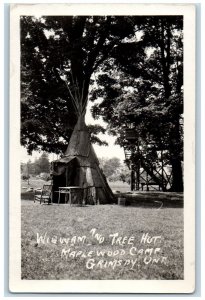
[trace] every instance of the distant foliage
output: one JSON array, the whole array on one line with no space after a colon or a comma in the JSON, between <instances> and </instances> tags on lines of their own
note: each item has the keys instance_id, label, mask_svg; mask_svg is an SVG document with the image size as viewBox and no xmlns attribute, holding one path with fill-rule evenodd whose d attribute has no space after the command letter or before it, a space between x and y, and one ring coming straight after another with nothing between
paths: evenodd
<instances>
[{"instance_id":1,"label":"distant foliage","mask_svg":"<svg viewBox=\"0 0 205 300\"><path fill-rule=\"evenodd\" d=\"M41 173L46 175L44 179L47 179L48 175L49 177L50 169L50 164L47 153L43 152L39 159L35 159L34 163L33 161L32 163L30 159L27 163L22 163L21 166L21 173L23 174L22 176L36 175L40 175Z\"/></svg>"},{"instance_id":2,"label":"distant foliage","mask_svg":"<svg viewBox=\"0 0 205 300\"><path fill-rule=\"evenodd\" d=\"M127 166L123 163L121 163L120 159L115 157L111 158L100 158L99 160L101 169L102 169L104 174L110 182L111 181L120 181L130 183L130 171Z\"/></svg>"},{"instance_id":3,"label":"distant foliage","mask_svg":"<svg viewBox=\"0 0 205 300\"><path fill-rule=\"evenodd\" d=\"M24 174L20 177L24 180L27 180L31 177L28 175L24 175Z\"/></svg>"}]
</instances>

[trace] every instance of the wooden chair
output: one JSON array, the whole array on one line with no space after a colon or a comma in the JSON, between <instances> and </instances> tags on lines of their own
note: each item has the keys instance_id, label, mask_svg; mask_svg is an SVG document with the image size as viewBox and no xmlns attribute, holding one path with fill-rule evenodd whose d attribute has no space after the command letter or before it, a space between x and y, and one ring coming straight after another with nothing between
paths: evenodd
<instances>
[{"instance_id":1,"label":"wooden chair","mask_svg":"<svg viewBox=\"0 0 205 300\"><path fill-rule=\"evenodd\" d=\"M52 185L43 185L43 188L41 189L35 189L34 192L34 204L36 201L40 202L41 205L42 201L44 203L52 203Z\"/></svg>"}]
</instances>

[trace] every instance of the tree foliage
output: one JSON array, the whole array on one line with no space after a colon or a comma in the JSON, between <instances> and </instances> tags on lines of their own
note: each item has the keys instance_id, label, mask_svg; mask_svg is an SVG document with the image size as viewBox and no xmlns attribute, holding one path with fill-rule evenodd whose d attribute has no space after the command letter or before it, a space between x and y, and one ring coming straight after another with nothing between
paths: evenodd
<instances>
[{"instance_id":1,"label":"tree foliage","mask_svg":"<svg viewBox=\"0 0 205 300\"><path fill-rule=\"evenodd\" d=\"M127 17L101 16L45 16L39 19L29 16L23 16L21 19L21 122L21 144L26 147L30 153L34 150L43 150L56 153L62 153L65 149L68 143L74 126L77 120L77 114L73 104L71 94L82 100L82 105L86 105L90 87L93 81L91 77L94 72L98 70L104 61L108 61L115 47L122 42L125 37L129 37L134 34L133 25ZM103 129L98 126L90 126L92 142L104 143L98 139L95 133Z\"/></svg>"},{"instance_id":2,"label":"tree foliage","mask_svg":"<svg viewBox=\"0 0 205 300\"><path fill-rule=\"evenodd\" d=\"M47 153L43 152L41 156L37 159L37 157L33 163L30 159L29 159L27 163L22 163L21 166L21 172L23 175L27 175L27 176L32 174L33 175L38 175L41 173L45 173L49 174L50 172L50 164L49 160L48 155Z\"/></svg>"},{"instance_id":3,"label":"tree foliage","mask_svg":"<svg viewBox=\"0 0 205 300\"><path fill-rule=\"evenodd\" d=\"M31 152L38 149L58 153L62 153L68 143L74 126L77 120L77 113L71 95L81 100L82 106L86 106L88 98L92 101L101 98L101 102L93 106L92 111L93 115L96 119L100 117L107 123L109 132L116 136L118 144L125 148L138 147L136 143L131 144L127 142L125 134L127 128L132 125L136 130L142 154L154 161L157 149L165 148L173 173L173 190L182 191L182 175L181 162L183 155L183 16L177 16L54 16L45 16L39 19L33 17L25 16L21 18L21 98L22 102L21 107L22 126L21 143ZM96 134L103 130L100 126L89 126L93 141L101 143ZM150 145L154 145L151 150Z\"/></svg>"},{"instance_id":4,"label":"tree foliage","mask_svg":"<svg viewBox=\"0 0 205 300\"><path fill-rule=\"evenodd\" d=\"M116 157L108 158L102 157L104 158L99 158L100 166L100 167L103 171L103 172L110 182L111 181L120 181L130 183L130 171L127 166L123 163L121 163L120 159Z\"/></svg>"},{"instance_id":5,"label":"tree foliage","mask_svg":"<svg viewBox=\"0 0 205 300\"><path fill-rule=\"evenodd\" d=\"M181 161L183 158L183 126L182 126L183 104L183 20L181 16L143 17L135 18L136 39L120 45L115 50L112 66L107 63L104 66L104 73L98 75L98 86L94 92L93 99L98 96L102 99L101 103L93 106L92 113L95 118L102 116L104 121L109 122L108 126L110 133L117 136L117 143L127 149L140 147L143 157L151 157L152 164L157 157L156 153L157 149L164 149L168 150L168 160L172 166L173 176L173 190L180 191L183 189L182 182L182 176ZM129 126L133 126L136 131L136 139L132 144L126 140L126 130ZM115 64L115 71L110 71Z\"/></svg>"},{"instance_id":6,"label":"tree foliage","mask_svg":"<svg viewBox=\"0 0 205 300\"><path fill-rule=\"evenodd\" d=\"M118 170L120 169L121 165L120 159L116 157L112 157L114 158L103 158L99 159L100 163L100 167L101 167L105 176L109 178L111 176L117 174Z\"/></svg>"}]
</instances>

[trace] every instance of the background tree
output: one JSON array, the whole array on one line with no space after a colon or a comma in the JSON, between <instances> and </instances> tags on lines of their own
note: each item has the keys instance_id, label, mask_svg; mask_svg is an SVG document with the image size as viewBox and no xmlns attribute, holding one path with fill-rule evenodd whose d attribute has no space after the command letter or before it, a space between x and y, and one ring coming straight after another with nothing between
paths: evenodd
<instances>
[{"instance_id":1,"label":"background tree","mask_svg":"<svg viewBox=\"0 0 205 300\"><path fill-rule=\"evenodd\" d=\"M120 161L120 159L116 157L108 158L102 157L104 158L99 158L100 166L100 167L103 171L103 172L110 182L111 181L122 181L123 183L126 182L130 184L130 171L126 165Z\"/></svg>"},{"instance_id":2,"label":"background tree","mask_svg":"<svg viewBox=\"0 0 205 300\"><path fill-rule=\"evenodd\" d=\"M33 169L32 167L33 171L33 175L38 175L42 172L41 169L41 164L39 162L39 158L37 159L36 157L33 163Z\"/></svg>"},{"instance_id":3,"label":"background tree","mask_svg":"<svg viewBox=\"0 0 205 300\"><path fill-rule=\"evenodd\" d=\"M48 154L44 152L43 152L41 156L38 159L36 158L33 163L30 159L29 159L27 163L21 163L21 171L22 175L38 175L41 173L50 173L50 163L48 158Z\"/></svg>"},{"instance_id":4,"label":"background tree","mask_svg":"<svg viewBox=\"0 0 205 300\"><path fill-rule=\"evenodd\" d=\"M112 157L114 158L103 158L99 159L101 169L102 169L105 176L109 178L110 177L113 175L117 174L118 170L120 169L121 165L120 159L116 157Z\"/></svg>"},{"instance_id":5,"label":"background tree","mask_svg":"<svg viewBox=\"0 0 205 300\"><path fill-rule=\"evenodd\" d=\"M40 168L40 172L42 172L49 173L50 171L50 163L48 158L48 154L44 152L43 152L40 158L38 159L37 164Z\"/></svg>"}]
</instances>

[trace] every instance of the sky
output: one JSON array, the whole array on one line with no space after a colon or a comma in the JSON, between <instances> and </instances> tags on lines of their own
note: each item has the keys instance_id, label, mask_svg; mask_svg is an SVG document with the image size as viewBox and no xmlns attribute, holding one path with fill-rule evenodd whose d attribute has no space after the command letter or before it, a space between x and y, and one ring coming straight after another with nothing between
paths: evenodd
<instances>
[{"instance_id":1,"label":"sky","mask_svg":"<svg viewBox=\"0 0 205 300\"><path fill-rule=\"evenodd\" d=\"M95 150L97 157L100 158L104 157L107 158L117 157L122 161L125 159L123 147L122 149L120 146L114 144L115 142L115 137L111 136L107 134L98 134L98 137L104 140L108 143L108 146L99 146L94 144L93 146ZM32 155L32 156L27 154L27 150L23 147L21 147L21 161L23 162L27 162L30 158L31 162L35 160L35 158L39 158L42 154L42 151L41 153L34 151ZM86 124L99 124L104 127L106 127L106 123L101 119L97 120L97 121L92 118L90 110L92 104L88 103L87 113L86 114L85 118ZM50 161L54 160L58 158L56 154L49 154L49 159Z\"/></svg>"}]
</instances>

